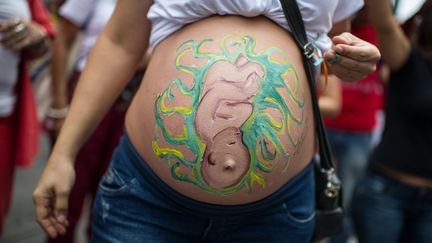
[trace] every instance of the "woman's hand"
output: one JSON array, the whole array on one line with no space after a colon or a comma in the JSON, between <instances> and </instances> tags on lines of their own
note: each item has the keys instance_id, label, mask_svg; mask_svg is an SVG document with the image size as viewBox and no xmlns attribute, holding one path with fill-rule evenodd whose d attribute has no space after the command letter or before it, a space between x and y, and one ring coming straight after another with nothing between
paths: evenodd
<instances>
[{"instance_id":1,"label":"woman's hand","mask_svg":"<svg viewBox=\"0 0 432 243\"><path fill-rule=\"evenodd\" d=\"M33 194L33 199L35 206L37 223L38 222L49 236L53 238L66 233L66 229L68 225L67 216L69 195L75 180L75 173L73 165L73 159L52 154L42 175Z\"/></svg>"},{"instance_id":2,"label":"woman's hand","mask_svg":"<svg viewBox=\"0 0 432 243\"><path fill-rule=\"evenodd\" d=\"M354 81L359 80L376 70L376 63L380 60L381 56L378 48L368 42L364 41L349 33L345 32L338 36L333 37L334 48L324 53L324 57L329 66L331 72L344 81Z\"/></svg>"},{"instance_id":3,"label":"woman's hand","mask_svg":"<svg viewBox=\"0 0 432 243\"><path fill-rule=\"evenodd\" d=\"M46 31L42 27L37 24L30 21L19 19L13 19L0 24L0 33L2 33L2 36L0 40L1 44L6 48L15 51L22 51L22 50L33 46L37 46L45 41L46 37Z\"/></svg>"}]
</instances>

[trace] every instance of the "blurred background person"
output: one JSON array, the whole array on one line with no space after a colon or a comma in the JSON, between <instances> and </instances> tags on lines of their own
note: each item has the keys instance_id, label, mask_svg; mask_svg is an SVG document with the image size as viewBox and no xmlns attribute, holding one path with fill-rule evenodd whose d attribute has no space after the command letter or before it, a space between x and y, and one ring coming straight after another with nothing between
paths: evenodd
<instances>
[{"instance_id":1,"label":"blurred background person","mask_svg":"<svg viewBox=\"0 0 432 243\"><path fill-rule=\"evenodd\" d=\"M54 42L52 65L52 106L47 114L48 118L47 122L52 140L54 142L67 114L69 100L81 73L87 61L88 56L99 34L107 23L115 8L116 1L110 0L68 0L59 8L58 17L59 15L58 35ZM124 128L124 119L126 110L142 77L146 59L139 66L134 77L116 102L111 108L88 141L81 149L77 156L75 165L76 177L76 183L72 190L69 205L70 205L67 217L69 224L69 229L66 234L55 239L47 239L47 242L74 242L75 230L84 207L89 205L85 205L85 199L89 198L91 203L98 187L98 184L110 161L112 152L116 146ZM75 41L78 41L78 55L71 76L66 75L67 63L73 53L71 49ZM87 234L90 235L90 227Z\"/></svg>"},{"instance_id":2,"label":"blurred background person","mask_svg":"<svg viewBox=\"0 0 432 243\"><path fill-rule=\"evenodd\" d=\"M0 235L3 227L3 222L10 206L14 174L16 166L29 167L38 149L38 138L40 125L37 119L35 99L32 92L30 78L28 72L28 60L44 55L49 49L49 39L54 33L44 8L39 0L0 0Z\"/></svg>"},{"instance_id":3,"label":"blurred background person","mask_svg":"<svg viewBox=\"0 0 432 243\"><path fill-rule=\"evenodd\" d=\"M336 163L337 173L343 185L343 202L344 206L347 211L343 232L330 241L334 243L340 243L347 242L352 232L352 228L349 215L349 206L355 184L363 175L367 165L367 161L372 147L372 135L377 123L376 117L378 111L382 108L383 92L383 87L379 72L380 72L380 67L363 79L356 82L341 82L342 88L342 105L341 112L336 117L325 119L328 137ZM351 32L355 35L375 45L378 44L375 31L368 19L366 6L357 15L352 23Z\"/></svg>"},{"instance_id":4,"label":"blurred background person","mask_svg":"<svg viewBox=\"0 0 432 243\"><path fill-rule=\"evenodd\" d=\"M365 177L361 180L356 188L352 206L355 229L360 242L374 243L379 242L393 243L402 242L412 242L421 243L432 242L432 161L430 153L432 142L432 5L432 1L428 0L424 6L417 26L413 29L414 39L410 41L392 15L392 8L389 0L383 1L367 0L367 4L371 20L377 31L380 49L385 62L391 70L385 109L386 118L383 136L381 141L371 156L368 171Z\"/></svg>"}]
</instances>

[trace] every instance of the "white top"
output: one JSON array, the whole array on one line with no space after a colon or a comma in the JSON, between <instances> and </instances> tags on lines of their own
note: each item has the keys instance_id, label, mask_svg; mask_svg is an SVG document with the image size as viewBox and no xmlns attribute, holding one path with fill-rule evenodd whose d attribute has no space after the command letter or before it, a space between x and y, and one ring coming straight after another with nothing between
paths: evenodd
<instances>
[{"instance_id":1,"label":"white top","mask_svg":"<svg viewBox=\"0 0 432 243\"><path fill-rule=\"evenodd\" d=\"M21 57L20 52L14 52L5 48L0 43L0 117L4 117L9 115L13 112L16 100L16 96L14 90L19 78L18 74ZM15 18L19 18L29 20L31 17L30 10L28 6L27 0L0 0L0 23ZM2 35L0 32L0 39Z\"/></svg>"},{"instance_id":2,"label":"white top","mask_svg":"<svg viewBox=\"0 0 432 243\"><path fill-rule=\"evenodd\" d=\"M289 30L289 28L279 0L155 0L149 11L148 18L152 22L152 27L150 39L150 47L154 48L157 44L179 29L186 24L191 23L212 15L239 15L247 17L254 17L259 15L263 15ZM297 0L305 24L307 35L311 40L319 36L316 44L323 51L327 50L331 47L332 43L327 34L331 29L333 23L343 20L352 15L364 5L363 0Z\"/></svg>"},{"instance_id":3,"label":"white top","mask_svg":"<svg viewBox=\"0 0 432 243\"><path fill-rule=\"evenodd\" d=\"M60 9L60 15L74 24L80 27L82 33L77 62L75 67L78 72L83 70L90 52L96 41L98 36L107 23L113 12L116 4L116 0L67 0Z\"/></svg>"}]
</instances>

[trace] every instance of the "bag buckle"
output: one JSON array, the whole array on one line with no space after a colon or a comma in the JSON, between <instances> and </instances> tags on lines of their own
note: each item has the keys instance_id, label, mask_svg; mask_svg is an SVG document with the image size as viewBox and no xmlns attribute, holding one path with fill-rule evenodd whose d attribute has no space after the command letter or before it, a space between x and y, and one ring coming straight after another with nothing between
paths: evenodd
<instances>
[{"instance_id":1,"label":"bag buckle","mask_svg":"<svg viewBox=\"0 0 432 243\"><path fill-rule=\"evenodd\" d=\"M331 168L327 170L326 169L322 169L322 172L326 174L327 178L327 182L324 191L324 195L329 198L335 198L339 196L339 193L341 189L341 187L340 183L335 174L335 172L333 168Z\"/></svg>"},{"instance_id":2,"label":"bag buckle","mask_svg":"<svg viewBox=\"0 0 432 243\"><path fill-rule=\"evenodd\" d=\"M320 65L324 60L322 52L317 46L316 43L319 38L319 33L316 38L312 39L310 42L306 43L303 47L303 53L308 59L312 60L312 64L316 67Z\"/></svg>"}]
</instances>

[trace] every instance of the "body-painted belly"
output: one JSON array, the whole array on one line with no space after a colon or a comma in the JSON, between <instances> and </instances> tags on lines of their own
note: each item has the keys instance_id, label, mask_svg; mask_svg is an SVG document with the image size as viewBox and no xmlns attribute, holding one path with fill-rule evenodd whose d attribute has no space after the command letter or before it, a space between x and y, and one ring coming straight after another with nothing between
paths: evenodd
<instances>
[{"instance_id":1,"label":"body-painted belly","mask_svg":"<svg viewBox=\"0 0 432 243\"><path fill-rule=\"evenodd\" d=\"M129 110L126 122L127 130L132 142L143 158L160 178L177 191L197 200L219 204L241 204L259 200L275 191L306 166L312 156L314 146L313 119L311 112L309 92L303 69L300 55L292 39L287 32L263 17L249 19L232 17L212 17L187 26L162 42L155 50L142 84Z\"/></svg>"}]
</instances>

